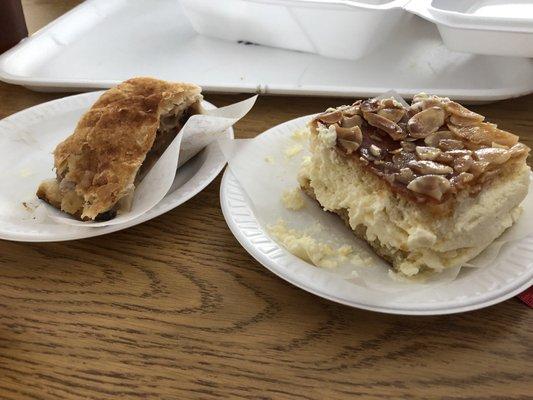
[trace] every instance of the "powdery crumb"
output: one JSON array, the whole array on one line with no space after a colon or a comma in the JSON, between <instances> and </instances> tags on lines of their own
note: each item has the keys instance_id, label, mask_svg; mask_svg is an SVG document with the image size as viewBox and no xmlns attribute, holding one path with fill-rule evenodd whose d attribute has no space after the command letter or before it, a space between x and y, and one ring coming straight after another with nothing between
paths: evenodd
<instances>
[{"instance_id":1,"label":"powdery crumb","mask_svg":"<svg viewBox=\"0 0 533 400\"><path fill-rule=\"evenodd\" d=\"M316 266L330 269L338 267L338 261L333 257L337 254L329 244L317 242L314 238L303 232L288 228L284 220L278 220L277 223L268 227L268 232L290 252L294 255Z\"/></svg>"},{"instance_id":2,"label":"powdery crumb","mask_svg":"<svg viewBox=\"0 0 533 400\"><path fill-rule=\"evenodd\" d=\"M268 226L268 231L273 237L276 240L295 256L318 267L329 269L337 268L339 264L348 260L352 262L356 257L358 261L355 265L361 265L362 262L365 265L371 265L372 260L370 256L354 254L352 258L347 257L354 253L354 248L349 245L343 245L337 248L333 248L330 244L321 242L314 238L307 232L289 228L284 220L280 219L276 224Z\"/></svg>"},{"instance_id":3,"label":"powdery crumb","mask_svg":"<svg viewBox=\"0 0 533 400\"><path fill-rule=\"evenodd\" d=\"M294 131L291 137L295 140L297 141L301 141L307 138L308 134L308 130L307 128L304 128Z\"/></svg>"},{"instance_id":4,"label":"powdery crumb","mask_svg":"<svg viewBox=\"0 0 533 400\"><path fill-rule=\"evenodd\" d=\"M289 146L284 152L287 158L291 158L302 151L302 146L300 145Z\"/></svg>"},{"instance_id":5,"label":"powdery crumb","mask_svg":"<svg viewBox=\"0 0 533 400\"><path fill-rule=\"evenodd\" d=\"M353 252L353 247L349 245L345 244L345 245L338 248L337 251L337 255L339 258L339 260L343 262L347 260L349 255Z\"/></svg>"},{"instance_id":6,"label":"powdery crumb","mask_svg":"<svg viewBox=\"0 0 533 400\"><path fill-rule=\"evenodd\" d=\"M275 163L274 162L274 158L271 156L266 156L264 159L265 162L271 164Z\"/></svg>"},{"instance_id":7,"label":"powdery crumb","mask_svg":"<svg viewBox=\"0 0 533 400\"><path fill-rule=\"evenodd\" d=\"M305 202L301 191L298 187L293 189L290 189L283 192L281 200L284 205L287 209L296 211L301 209L305 207Z\"/></svg>"},{"instance_id":8,"label":"powdery crumb","mask_svg":"<svg viewBox=\"0 0 533 400\"><path fill-rule=\"evenodd\" d=\"M338 254L342 256L346 256L352 253L353 251L353 250L352 246L348 245L344 245L338 248Z\"/></svg>"},{"instance_id":9,"label":"powdery crumb","mask_svg":"<svg viewBox=\"0 0 533 400\"><path fill-rule=\"evenodd\" d=\"M362 266L374 266L375 264L374 259L370 256L369 255L362 252L360 253L354 253L351 259L351 263L355 265Z\"/></svg>"}]
</instances>

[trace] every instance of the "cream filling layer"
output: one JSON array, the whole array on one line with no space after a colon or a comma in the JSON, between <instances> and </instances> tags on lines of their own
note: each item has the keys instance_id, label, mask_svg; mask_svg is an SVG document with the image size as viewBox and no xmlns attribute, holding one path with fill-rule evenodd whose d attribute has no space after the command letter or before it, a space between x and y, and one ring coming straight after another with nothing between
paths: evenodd
<instances>
[{"instance_id":1,"label":"cream filling layer","mask_svg":"<svg viewBox=\"0 0 533 400\"><path fill-rule=\"evenodd\" d=\"M320 137L312 142L313 153L311 159L304 164L299 179L309 179L317 199L325 210L332 211L343 209L348 211L350 225L353 230L360 225L366 226L366 238L370 241L377 239L391 251L400 250L407 252L407 256L397 268L406 275L415 275L426 266L435 270L439 270L460 265L477 255L516 221L521 211L519 205L528 192L530 168L526 166L504 179L497 180L486 187L476 196L460 195L458 206L446 217L436 218L422 207L396 195L373 174L363 170L355 162L341 158L331 146L331 141Z\"/></svg>"}]
</instances>

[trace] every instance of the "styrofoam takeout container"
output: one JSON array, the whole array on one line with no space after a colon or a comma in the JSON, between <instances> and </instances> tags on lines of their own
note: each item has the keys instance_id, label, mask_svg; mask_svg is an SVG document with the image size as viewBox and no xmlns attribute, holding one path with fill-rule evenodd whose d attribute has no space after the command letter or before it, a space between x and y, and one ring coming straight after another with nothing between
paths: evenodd
<instances>
[{"instance_id":1,"label":"styrofoam takeout container","mask_svg":"<svg viewBox=\"0 0 533 400\"><path fill-rule=\"evenodd\" d=\"M327 57L347 59L358 59L377 47L390 37L410 15L401 8L408 0L364 0L357 2L340 1L288 0L219 0L215 2L211 0L180 0L185 12L195 30L201 34L233 41L244 41L264 45L320 54Z\"/></svg>"},{"instance_id":2,"label":"styrofoam takeout container","mask_svg":"<svg viewBox=\"0 0 533 400\"><path fill-rule=\"evenodd\" d=\"M533 57L533 0L434 0L430 2L426 0L412 0L406 7L406 9L436 24L445 45L452 50L478 54L521 57Z\"/></svg>"},{"instance_id":3,"label":"styrofoam takeout container","mask_svg":"<svg viewBox=\"0 0 533 400\"><path fill-rule=\"evenodd\" d=\"M479 54L525 57L533 57L533 3L529 0L515 0L510 3L506 0L312 0L205 0L180 0L185 12L197 32L204 35L234 41L241 41L319 54L323 56L344 59L359 59L392 38L396 31L415 14L436 24L444 42L451 50Z\"/></svg>"}]
</instances>

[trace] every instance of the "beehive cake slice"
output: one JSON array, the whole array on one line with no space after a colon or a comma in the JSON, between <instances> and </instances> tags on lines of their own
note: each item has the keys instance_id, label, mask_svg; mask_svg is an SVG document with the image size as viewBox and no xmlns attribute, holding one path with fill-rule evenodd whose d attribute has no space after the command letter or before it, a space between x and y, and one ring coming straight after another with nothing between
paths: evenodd
<instances>
[{"instance_id":1,"label":"beehive cake slice","mask_svg":"<svg viewBox=\"0 0 533 400\"><path fill-rule=\"evenodd\" d=\"M410 106L404 106L392 98L358 101L351 105L329 109L309 122L311 158L305 162L299 176L300 185L307 194L317 200L323 208L341 216L356 235L365 240L400 273L411 276L427 271L439 271L462 264L476 256L516 221L521 211L519 206L528 192L530 169L525 162L530 149L519 141L518 137L484 121L484 117L447 98L422 94L415 96Z\"/></svg>"}]
</instances>

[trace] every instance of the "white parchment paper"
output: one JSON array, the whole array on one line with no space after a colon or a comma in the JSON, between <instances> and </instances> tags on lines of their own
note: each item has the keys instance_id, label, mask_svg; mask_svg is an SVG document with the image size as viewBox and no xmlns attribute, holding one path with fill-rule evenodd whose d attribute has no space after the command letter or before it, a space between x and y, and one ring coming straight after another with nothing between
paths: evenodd
<instances>
[{"instance_id":1,"label":"white parchment paper","mask_svg":"<svg viewBox=\"0 0 533 400\"><path fill-rule=\"evenodd\" d=\"M210 110L206 110L201 114L190 117L179 133L145 177L135 189L131 210L118 214L113 220L98 222L88 222L80 221L48 205L44 206L49 218L55 222L74 226L93 227L98 227L122 224L138 217L151 209L160 202L170 189L175 178L177 169L210 143L224 136L224 132L250 111L256 101L257 95L241 102L226 107Z\"/></svg>"}]
</instances>

